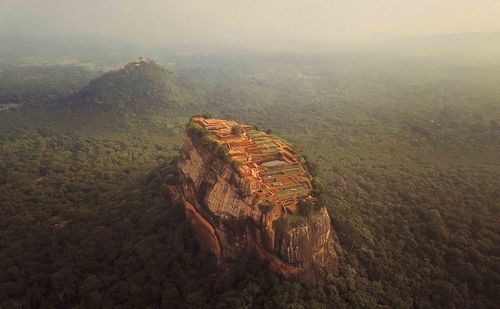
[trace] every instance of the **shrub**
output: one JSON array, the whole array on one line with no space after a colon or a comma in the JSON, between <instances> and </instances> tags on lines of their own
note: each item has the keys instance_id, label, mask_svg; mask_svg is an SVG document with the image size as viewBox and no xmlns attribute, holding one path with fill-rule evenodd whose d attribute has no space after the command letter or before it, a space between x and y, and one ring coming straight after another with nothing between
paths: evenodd
<instances>
[{"instance_id":1,"label":"shrub","mask_svg":"<svg viewBox=\"0 0 500 309\"><path fill-rule=\"evenodd\" d=\"M275 225L276 229L282 233L286 233L290 228L290 220L289 216L286 215L275 221Z\"/></svg>"},{"instance_id":2,"label":"shrub","mask_svg":"<svg viewBox=\"0 0 500 309\"><path fill-rule=\"evenodd\" d=\"M297 204L298 211L301 216L308 217L310 216L314 209L314 203L311 201L304 200L300 200Z\"/></svg>"},{"instance_id":3,"label":"shrub","mask_svg":"<svg viewBox=\"0 0 500 309\"><path fill-rule=\"evenodd\" d=\"M233 128L232 126L231 133L234 135L240 135L241 133L241 127L239 126L234 126Z\"/></svg>"},{"instance_id":4,"label":"shrub","mask_svg":"<svg viewBox=\"0 0 500 309\"><path fill-rule=\"evenodd\" d=\"M274 204L270 202L265 201L260 204L260 209L261 207L262 212L267 213L273 209L275 205L276 204Z\"/></svg>"},{"instance_id":5,"label":"shrub","mask_svg":"<svg viewBox=\"0 0 500 309\"><path fill-rule=\"evenodd\" d=\"M227 151L225 147L221 146L220 145L217 149L217 156L218 154L219 158L224 159L226 158Z\"/></svg>"}]
</instances>

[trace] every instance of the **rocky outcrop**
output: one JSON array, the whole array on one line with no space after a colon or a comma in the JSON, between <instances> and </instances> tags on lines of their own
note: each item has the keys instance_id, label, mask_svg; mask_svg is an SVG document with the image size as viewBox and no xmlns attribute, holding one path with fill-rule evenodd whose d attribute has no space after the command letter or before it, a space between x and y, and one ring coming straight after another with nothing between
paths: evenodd
<instances>
[{"instance_id":1,"label":"rocky outcrop","mask_svg":"<svg viewBox=\"0 0 500 309\"><path fill-rule=\"evenodd\" d=\"M178 192L177 197L184 206L187 220L191 223L196 237L201 247L212 252L221 264L238 258L244 255L255 254L267 264L269 269L288 277L293 276L312 283L318 283L325 269L336 271L338 260L333 245L332 229L327 211L324 208L317 210L306 218L295 215L301 222L290 222L291 215L280 207L267 207L255 201L255 197L246 190L247 184L232 164L208 150L199 141L187 135L183 139L181 158L178 163Z\"/></svg>"}]
</instances>

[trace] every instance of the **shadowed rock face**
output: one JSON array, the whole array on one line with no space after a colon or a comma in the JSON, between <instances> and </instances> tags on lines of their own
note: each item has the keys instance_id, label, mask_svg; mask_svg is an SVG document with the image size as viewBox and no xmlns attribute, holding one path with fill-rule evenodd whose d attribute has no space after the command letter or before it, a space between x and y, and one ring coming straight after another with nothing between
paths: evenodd
<instances>
[{"instance_id":1,"label":"shadowed rock face","mask_svg":"<svg viewBox=\"0 0 500 309\"><path fill-rule=\"evenodd\" d=\"M327 269L335 272L338 265L337 255L333 247L333 231L327 211L323 208L317 211L301 224L291 228L277 228L277 222L286 214L281 207L264 207L255 201L253 196L245 192L245 181L231 164L208 150L198 141L186 135L182 147L182 157L178 163L179 187L180 194L177 198L183 203L187 218L193 227L194 233L201 247L212 252L220 264L245 255L255 253L268 265L269 269L287 277L293 276L308 282L315 283L321 282L322 272Z\"/></svg>"}]
</instances>

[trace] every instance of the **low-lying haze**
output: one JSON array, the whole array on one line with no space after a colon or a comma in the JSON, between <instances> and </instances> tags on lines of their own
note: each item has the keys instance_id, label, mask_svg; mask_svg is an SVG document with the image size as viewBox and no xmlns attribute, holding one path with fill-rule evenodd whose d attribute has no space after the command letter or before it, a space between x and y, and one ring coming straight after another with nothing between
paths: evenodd
<instances>
[{"instance_id":1,"label":"low-lying haze","mask_svg":"<svg viewBox=\"0 0 500 309\"><path fill-rule=\"evenodd\" d=\"M147 1L125 0L7 0L0 2L0 35L37 37L42 36L61 36L87 35L122 39L146 45L171 45L241 47L267 49L305 47L314 48L333 46L340 43L360 43L373 40L418 35L432 35L446 33L491 32L500 31L500 2L496 0L422 0L418 1L384 0L375 1L367 0L342 1L336 0L300 0L294 1L280 0L266 1L262 0L248 1L220 0L151 0Z\"/></svg>"}]
</instances>

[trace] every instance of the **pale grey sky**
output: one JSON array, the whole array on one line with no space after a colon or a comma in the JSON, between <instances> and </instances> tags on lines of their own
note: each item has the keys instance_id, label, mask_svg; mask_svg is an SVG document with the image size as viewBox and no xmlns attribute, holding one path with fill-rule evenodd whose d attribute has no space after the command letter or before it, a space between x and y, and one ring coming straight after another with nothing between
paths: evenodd
<instances>
[{"instance_id":1,"label":"pale grey sky","mask_svg":"<svg viewBox=\"0 0 500 309\"><path fill-rule=\"evenodd\" d=\"M95 35L122 38L144 44L235 44L259 47L269 44L284 44L292 42L305 41L324 45L341 41L370 39L380 37L387 38L411 35L427 35L447 33L482 32L500 32L500 0L294 0L92 0L0 0L0 36L9 33L31 35L46 34L69 35Z\"/></svg>"}]
</instances>

